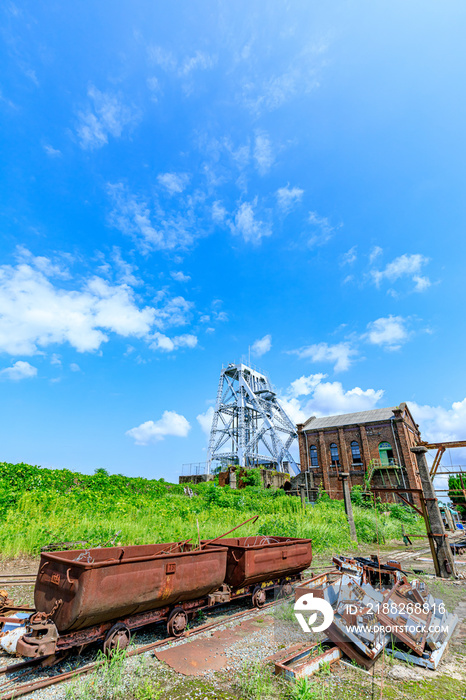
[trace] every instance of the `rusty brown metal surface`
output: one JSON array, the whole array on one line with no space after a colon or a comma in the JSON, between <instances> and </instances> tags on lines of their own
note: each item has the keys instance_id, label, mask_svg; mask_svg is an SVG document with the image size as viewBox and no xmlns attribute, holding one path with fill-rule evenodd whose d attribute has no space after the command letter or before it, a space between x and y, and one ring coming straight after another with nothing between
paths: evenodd
<instances>
[{"instance_id":1,"label":"rusty brown metal surface","mask_svg":"<svg viewBox=\"0 0 466 700\"><path fill-rule=\"evenodd\" d=\"M230 660L225 652L232 645L251 634L262 630L267 626L273 625L273 619L267 619L260 622L253 619L242 622L234 627L214 632L210 637L194 640L188 644L177 646L155 653L156 657L167 664L177 672L186 675L201 675L210 670L218 671L225 668Z\"/></svg>"},{"instance_id":2,"label":"rusty brown metal surface","mask_svg":"<svg viewBox=\"0 0 466 700\"><path fill-rule=\"evenodd\" d=\"M203 550L194 550L187 544L166 543L161 544L91 549L84 552L79 550L49 553L42 553L35 589L35 606L38 611L50 613L55 605L62 600L52 618L60 632L76 630L177 603L203 597L220 587L225 577L227 550L223 547L213 546Z\"/></svg>"},{"instance_id":3,"label":"rusty brown metal surface","mask_svg":"<svg viewBox=\"0 0 466 700\"><path fill-rule=\"evenodd\" d=\"M326 631L327 636L351 659L364 668L368 670L374 665L376 659L367 656L358 650L358 648L347 639L333 623Z\"/></svg>"},{"instance_id":4,"label":"rusty brown metal surface","mask_svg":"<svg viewBox=\"0 0 466 700\"><path fill-rule=\"evenodd\" d=\"M102 661L97 661L80 668L37 681L33 681L17 686L12 690L0 695L0 700L11 700L29 694L38 689L55 685L68 680L76 676L86 674L101 665ZM200 635L208 630L216 628L219 624L223 626L228 623L251 614L251 610L247 610L230 615L227 619L223 618L220 623L216 622L206 624L199 627L189 633L190 637ZM169 639L159 640L128 651L125 656L129 657L136 656L166 645L177 638L173 638ZM12 673L28 666L40 663L41 659L36 658L29 661L0 668L0 673ZM276 602L266 603L265 608L276 606Z\"/></svg>"},{"instance_id":5,"label":"rusty brown metal surface","mask_svg":"<svg viewBox=\"0 0 466 700\"><path fill-rule=\"evenodd\" d=\"M324 642L312 645L275 662L275 675L281 675L290 680L296 680L297 678L310 676L317 672L325 664L331 664L340 660L343 654L342 650L334 644L329 644Z\"/></svg>"},{"instance_id":6,"label":"rusty brown metal surface","mask_svg":"<svg viewBox=\"0 0 466 700\"><path fill-rule=\"evenodd\" d=\"M236 538L228 538L219 541L213 546L217 547L222 546L228 551L225 583L234 588L240 588L261 582L268 578L275 578L291 576L300 572L309 567L312 561L312 543L311 539L306 539L259 536ZM207 550L211 547L207 545Z\"/></svg>"}]
</instances>

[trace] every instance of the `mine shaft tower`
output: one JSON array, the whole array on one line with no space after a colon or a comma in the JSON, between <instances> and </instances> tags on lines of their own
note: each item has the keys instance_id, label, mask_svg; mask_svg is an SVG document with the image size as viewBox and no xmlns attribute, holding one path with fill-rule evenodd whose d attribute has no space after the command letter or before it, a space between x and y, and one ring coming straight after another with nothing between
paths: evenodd
<instances>
[{"instance_id":1,"label":"mine shaft tower","mask_svg":"<svg viewBox=\"0 0 466 700\"><path fill-rule=\"evenodd\" d=\"M289 418L278 402L271 384L265 375L244 364L230 364L221 371L210 437L207 463L209 472L213 461L218 461L224 465L235 464L242 467L271 467L281 472L299 472L299 468L289 451L290 446L297 437L297 431Z\"/></svg>"}]
</instances>

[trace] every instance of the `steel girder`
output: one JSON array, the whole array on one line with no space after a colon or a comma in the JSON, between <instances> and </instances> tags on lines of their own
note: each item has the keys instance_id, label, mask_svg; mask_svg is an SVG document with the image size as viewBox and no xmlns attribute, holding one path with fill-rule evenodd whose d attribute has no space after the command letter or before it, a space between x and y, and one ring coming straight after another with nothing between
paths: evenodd
<instances>
[{"instance_id":1,"label":"steel girder","mask_svg":"<svg viewBox=\"0 0 466 700\"><path fill-rule=\"evenodd\" d=\"M243 364L232 364L222 370L218 387L216 404L212 424L207 461L209 472L212 461L230 459L240 466L258 466L262 463L272 463L278 471L286 471L285 461L296 474L299 469L289 450L297 435L295 427L277 400L276 395L267 377L263 374ZM221 449L228 445L226 451Z\"/></svg>"}]
</instances>

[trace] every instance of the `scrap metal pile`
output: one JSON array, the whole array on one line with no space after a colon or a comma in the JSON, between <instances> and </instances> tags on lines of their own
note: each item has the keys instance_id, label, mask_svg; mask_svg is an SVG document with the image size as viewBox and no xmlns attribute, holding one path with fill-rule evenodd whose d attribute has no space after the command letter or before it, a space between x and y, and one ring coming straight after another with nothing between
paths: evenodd
<instances>
[{"instance_id":1,"label":"scrap metal pile","mask_svg":"<svg viewBox=\"0 0 466 700\"><path fill-rule=\"evenodd\" d=\"M334 611L334 620L326 632L331 641L348 657L366 668L370 668L383 650L399 659L431 669L436 668L444 653L450 638L458 622L457 615L448 613L442 600L434 598L426 589L425 584L419 580L408 581L398 562L381 563L376 556L371 559L339 557L333 557L336 569L315 578L295 590L295 600L309 593L328 602Z\"/></svg>"}]
</instances>

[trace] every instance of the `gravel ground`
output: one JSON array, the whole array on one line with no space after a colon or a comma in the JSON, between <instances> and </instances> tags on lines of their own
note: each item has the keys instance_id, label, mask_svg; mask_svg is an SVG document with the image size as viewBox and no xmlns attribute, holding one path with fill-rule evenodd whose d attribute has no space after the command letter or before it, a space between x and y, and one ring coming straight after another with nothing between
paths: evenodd
<instances>
[{"instance_id":1,"label":"gravel ground","mask_svg":"<svg viewBox=\"0 0 466 700\"><path fill-rule=\"evenodd\" d=\"M218 700L238 697L230 688L234 679L238 677L245 665L261 662L270 656L299 642L312 643L308 635L304 635L294 620L290 618L290 611L282 610L281 616L274 607L261 611L251 609L250 614L231 623L221 624L222 619L249 608L250 600L246 599L207 613L205 617L190 622L190 629L212 622L220 623L216 629L227 629L247 619L260 618L269 623L273 617L273 624L267 624L259 631L254 631L239 640L235 638L225 651L228 661L226 669L218 673L208 671L200 678L191 679L186 685L189 690L184 691L183 678L154 657L153 650L126 660L121 685L129 687L137 673L152 677L168 688L183 686L183 695L175 694L175 698L195 698L201 700ZM416 551L410 555L401 545L399 553L409 554L403 563L403 569L422 568L426 574L425 579L428 586L438 587L437 595L446 599L447 607L454 609L461 600L465 600L466 581L447 584L434 582L430 576L430 562L415 562ZM91 662L95 659L96 647L90 647L81 657L73 656L52 668L24 672L20 682L29 681L56 675ZM136 648L166 638L165 624L148 626L136 634L133 644ZM68 683L41 690L24 697L36 700L65 700ZM315 556L312 576L317 573L316 568L329 567L329 557ZM451 644L462 657L465 649L464 636ZM0 665L16 663L16 659L0 654ZM190 642L184 638L169 645L160 647L156 651ZM32 571L36 562L25 561L20 563L25 570ZM22 592L24 603L30 603L30 589ZM18 571L18 561L10 563L9 570ZM466 612L463 604L458 611L461 618ZM213 631L209 630L195 638L211 635ZM382 557L394 554L393 550L381 553ZM442 665L453 660L450 653ZM162 697L172 697L169 690ZM0 692L8 687L0 686ZM464 635L465 629L463 620L462 629ZM73 685L80 684L78 679ZM362 556L366 551L359 551ZM10 595L14 597L13 588Z\"/></svg>"},{"instance_id":2,"label":"gravel ground","mask_svg":"<svg viewBox=\"0 0 466 700\"><path fill-rule=\"evenodd\" d=\"M292 630L295 626L288 623L289 629L285 635L277 630L287 627L283 623L275 621L273 625L260 633L255 633L229 648L226 652L231 661L227 669L238 671L248 662L260 661L279 650L296 642ZM221 620L239 612L246 612L250 606L250 597L207 613L203 619L198 618L190 623L190 629L214 622L221 624L215 629L224 630L247 619L269 617L273 615L269 608L264 611L251 609L249 614L236 621L222 625ZM70 655L67 659L53 667L45 669L25 670L21 675L21 683L55 676L66 671L81 667L95 660L97 647L93 646L83 652L81 657ZM137 632L133 641L133 647L137 648L165 638L166 630L164 623L150 626ZM153 651L126 660L124 677L129 680L144 660L149 661L154 671L159 671L166 666L154 658ZM67 683L36 691L24 697L36 700L64 700ZM189 643L189 636L158 648L157 651L171 647ZM1 664L15 664L18 660L0 653ZM204 675L211 682L215 681L215 674L210 672ZM0 686L0 692L10 690L10 684ZM211 629L194 638L211 636ZM298 634L303 634L296 624ZM269 595L269 602L273 601L273 596Z\"/></svg>"}]
</instances>

